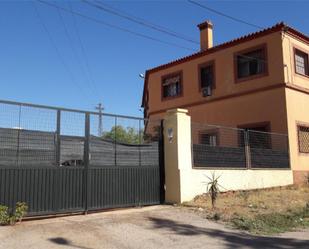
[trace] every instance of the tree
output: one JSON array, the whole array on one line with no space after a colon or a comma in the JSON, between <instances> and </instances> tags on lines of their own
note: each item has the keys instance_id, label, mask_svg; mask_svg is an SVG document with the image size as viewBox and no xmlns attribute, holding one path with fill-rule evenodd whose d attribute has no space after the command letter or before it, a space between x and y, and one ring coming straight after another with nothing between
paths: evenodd
<instances>
[{"instance_id":1,"label":"tree","mask_svg":"<svg viewBox=\"0 0 309 249\"><path fill-rule=\"evenodd\" d=\"M143 134L143 130L138 131L138 130L132 127L130 127L124 128L123 126L119 125L115 126L113 126L110 131L106 132L103 133L102 138L112 140L121 143L134 144L138 144L142 142Z\"/></svg>"},{"instance_id":2,"label":"tree","mask_svg":"<svg viewBox=\"0 0 309 249\"><path fill-rule=\"evenodd\" d=\"M102 138L110 140L115 141L119 143L136 144L140 144L158 141L159 137L160 137L161 129L159 125L154 125L152 126L147 128L145 132L144 128L139 130L133 127L126 127L126 128L121 125L116 125L118 126L113 126L110 131L104 132L103 133Z\"/></svg>"}]
</instances>

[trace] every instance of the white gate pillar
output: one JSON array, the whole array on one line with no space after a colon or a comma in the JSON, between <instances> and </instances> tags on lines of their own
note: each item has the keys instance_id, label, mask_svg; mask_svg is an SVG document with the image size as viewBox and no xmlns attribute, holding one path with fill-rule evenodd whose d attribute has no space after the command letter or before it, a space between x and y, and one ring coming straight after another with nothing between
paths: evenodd
<instances>
[{"instance_id":1,"label":"white gate pillar","mask_svg":"<svg viewBox=\"0 0 309 249\"><path fill-rule=\"evenodd\" d=\"M165 167L165 186L166 188L165 199L167 203L180 203L187 200L185 192L186 190L182 188L182 183L181 179L183 174L189 173L192 168L191 141L191 117L187 115L188 110L184 109L175 109L167 111L164 121L164 145Z\"/></svg>"}]
</instances>

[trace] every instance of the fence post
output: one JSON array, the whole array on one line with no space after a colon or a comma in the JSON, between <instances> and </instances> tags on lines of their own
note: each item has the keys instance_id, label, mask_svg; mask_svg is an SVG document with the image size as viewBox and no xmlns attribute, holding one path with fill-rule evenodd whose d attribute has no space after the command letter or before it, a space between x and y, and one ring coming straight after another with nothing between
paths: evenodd
<instances>
[{"instance_id":1,"label":"fence post","mask_svg":"<svg viewBox=\"0 0 309 249\"><path fill-rule=\"evenodd\" d=\"M115 117L115 121L114 128L115 126L114 133L115 131L114 138L114 162L116 167L117 165L117 117Z\"/></svg>"},{"instance_id":2,"label":"fence post","mask_svg":"<svg viewBox=\"0 0 309 249\"><path fill-rule=\"evenodd\" d=\"M139 151L138 149L139 155L139 167L141 167L141 146L142 142L141 137L141 120L138 120L139 124L138 133L139 145L138 147Z\"/></svg>"},{"instance_id":3,"label":"fence post","mask_svg":"<svg viewBox=\"0 0 309 249\"><path fill-rule=\"evenodd\" d=\"M19 116L18 121L17 136L17 144L16 159L16 164L19 168L20 154L19 156L20 152L20 139L21 123L21 110L22 106L20 103L19 108Z\"/></svg>"},{"instance_id":4,"label":"fence post","mask_svg":"<svg viewBox=\"0 0 309 249\"><path fill-rule=\"evenodd\" d=\"M250 148L249 135L249 131L245 130L244 131L244 140L245 152L246 164L246 168L249 169L251 168L251 153Z\"/></svg>"},{"instance_id":5,"label":"fence post","mask_svg":"<svg viewBox=\"0 0 309 249\"><path fill-rule=\"evenodd\" d=\"M61 162L60 163L61 158L61 154L60 156L61 150L61 110L57 110L57 116L56 133L56 166L60 166Z\"/></svg>"},{"instance_id":6,"label":"fence post","mask_svg":"<svg viewBox=\"0 0 309 249\"><path fill-rule=\"evenodd\" d=\"M61 178L62 173L62 169L60 167L61 161L60 163L61 158L60 160L61 147L60 149L61 143L61 110L59 109L57 110L56 129L56 164L55 179L54 181L55 185L53 195L53 199L55 200L54 205L54 211L58 212L60 210L61 196L63 192L61 188L60 180Z\"/></svg>"},{"instance_id":7,"label":"fence post","mask_svg":"<svg viewBox=\"0 0 309 249\"><path fill-rule=\"evenodd\" d=\"M90 158L89 153L89 149L90 129L90 115L91 114L87 113L85 115L85 132L84 151L84 195L84 211L86 215L88 211L89 199L89 190L90 192L89 183L89 158Z\"/></svg>"},{"instance_id":8,"label":"fence post","mask_svg":"<svg viewBox=\"0 0 309 249\"><path fill-rule=\"evenodd\" d=\"M164 129L163 120L161 120L160 123L159 143L159 154L160 178L160 202L162 205L165 201L165 174L164 150Z\"/></svg>"}]
</instances>

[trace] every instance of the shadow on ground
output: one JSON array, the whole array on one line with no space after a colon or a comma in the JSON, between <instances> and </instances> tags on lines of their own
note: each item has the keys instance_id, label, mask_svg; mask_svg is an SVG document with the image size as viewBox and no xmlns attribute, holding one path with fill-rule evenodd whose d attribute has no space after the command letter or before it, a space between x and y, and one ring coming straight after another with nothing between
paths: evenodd
<instances>
[{"instance_id":1,"label":"shadow on ground","mask_svg":"<svg viewBox=\"0 0 309 249\"><path fill-rule=\"evenodd\" d=\"M165 219L153 217L149 217L149 219L153 224L153 229L161 229L169 231L180 235L187 236L206 235L215 238L223 239L222 240L227 248L232 248L247 247L257 249L265 248L270 249L277 249L304 248L309 249L309 240L300 240L294 239L273 237L255 236L244 233L228 232L216 229L211 229L180 223L169 219Z\"/></svg>"},{"instance_id":2,"label":"shadow on ground","mask_svg":"<svg viewBox=\"0 0 309 249\"><path fill-rule=\"evenodd\" d=\"M81 249L91 249L91 248L80 246L74 244L70 241L65 238L61 237L56 237L54 238L50 238L48 239L49 241L58 245L67 246L69 246Z\"/></svg>"}]
</instances>

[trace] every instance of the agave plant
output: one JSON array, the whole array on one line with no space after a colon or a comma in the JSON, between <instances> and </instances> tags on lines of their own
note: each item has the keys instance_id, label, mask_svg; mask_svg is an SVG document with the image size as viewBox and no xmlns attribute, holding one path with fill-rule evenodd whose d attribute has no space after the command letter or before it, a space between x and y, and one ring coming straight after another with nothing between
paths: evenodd
<instances>
[{"instance_id":1,"label":"agave plant","mask_svg":"<svg viewBox=\"0 0 309 249\"><path fill-rule=\"evenodd\" d=\"M308 186L309 185L309 173L305 175L305 182Z\"/></svg>"},{"instance_id":2,"label":"agave plant","mask_svg":"<svg viewBox=\"0 0 309 249\"><path fill-rule=\"evenodd\" d=\"M210 177L206 175L209 181L206 184L207 188L207 192L210 194L212 206L213 210L215 207L217 198L220 192L220 187L223 188L218 182L218 181L221 176L216 176L214 171L213 173L212 171L211 177Z\"/></svg>"}]
</instances>

